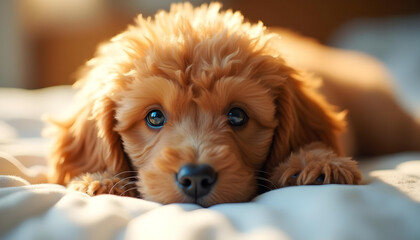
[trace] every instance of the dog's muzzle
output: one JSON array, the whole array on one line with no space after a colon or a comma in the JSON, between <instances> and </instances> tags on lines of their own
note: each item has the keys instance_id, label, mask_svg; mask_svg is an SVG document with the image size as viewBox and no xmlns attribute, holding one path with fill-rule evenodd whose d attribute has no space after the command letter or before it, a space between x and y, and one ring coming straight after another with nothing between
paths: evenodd
<instances>
[{"instance_id":1,"label":"dog's muzzle","mask_svg":"<svg viewBox=\"0 0 420 240\"><path fill-rule=\"evenodd\" d=\"M208 194L211 190L215 184L217 180L217 174L213 168L209 165L205 164L194 165L190 164L186 164L181 167L176 175L176 181L179 188L188 196L196 200Z\"/></svg>"}]
</instances>

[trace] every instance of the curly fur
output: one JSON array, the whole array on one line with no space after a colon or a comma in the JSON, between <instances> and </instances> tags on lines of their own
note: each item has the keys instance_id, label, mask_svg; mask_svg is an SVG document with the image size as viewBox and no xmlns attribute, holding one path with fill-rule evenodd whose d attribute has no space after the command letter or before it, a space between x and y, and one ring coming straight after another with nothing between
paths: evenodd
<instances>
[{"instance_id":1,"label":"curly fur","mask_svg":"<svg viewBox=\"0 0 420 240\"><path fill-rule=\"evenodd\" d=\"M254 24L247 23L239 12L226 11L220 13L220 4L203 5L197 9L187 3L172 5L169 12L160 11L152 18L137 17L135 24L100 47L95 57L87 63L76 85L79 89L79 102L69 118L62 120L54 120L56 138L52 153L50 181L70 186L74 178L87 173L99 173L116 174L126 172L130 178L132 171L137 178L135 188L142 198L164 203L181 202L192 202L176 186L174 176L182 165L188 163L205 163L211 165L218 173L218 181L212 192L196 202L204 206L225 202L239 202L249 200L258 193L259 179L270 178L278 184L286 185L287 180L272 179L279 174L278 165L287 162L291 154L314 142L322 142L322 146L317 151L323 151L335 161L342 152L338 136L345 127L344 112L339 112L318 93L311 78L287 65L272 40L278 40L278 35L268 32L262 23ZM249 116L249 121L245 127L236 130L227 124L226 112L234 106L243 108ZM161 130L149 129L144 119L150 109L162 109L168 119L167 123ZM355 164L350 164L348 174L351 180L339 183L357 183L361 180ZM352 161L348 157L337 161ZM268 174L261 178L263 172Z\"/></svg>"}]
</instances>

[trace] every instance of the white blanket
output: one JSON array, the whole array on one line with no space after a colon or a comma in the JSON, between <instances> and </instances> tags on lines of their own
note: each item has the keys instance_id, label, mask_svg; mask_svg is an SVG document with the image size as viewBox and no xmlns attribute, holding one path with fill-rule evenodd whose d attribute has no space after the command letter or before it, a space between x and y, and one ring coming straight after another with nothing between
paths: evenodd
<instances>
[{"instance_id":1,"label":"white blanket","mask_svg":"<svg viewBox=\"0 0 420 240\"><path fill-rule=\"evenodd\" d=\"M90 197L84 194L68 190L59 185L45 184L45 157L49 142L39 136L39 132L42 126L38 115L42 112L55 112L69 101L73 93L68 87L29 91L0 89L0 153L0 197L0 239L198 239L382 239L420 239L420 153L405 153L361 161L361 168L364 173L364 186L333 185L293 187L274 190L259 196L249 203L221 204L206 208L191 204L179 204L163 205L138 199L108 195ZM51 108L51 98L58 108Z\"/></svg>"},{"instance_id":2,"label":"white blanket","mask_svg":"<svg viewBox=\"0 0 420 240\"><path fill-rule=\"evenodd\" d=\"M420 240L420 154L403 154L365 161L361 168L368 172L364 185L358 186L334 185L294 187L279 189L266 193L247 203L225 204L216 205L206 209L193 204L179 204L163 205L139 199L109 195L90 197L84 194L68 190L61 186L50 184L31 184L22 178L14 176L0 176L0 236L5 239L187 239L414 239ZM28 173L33 181L36 170L20 169L23 165L13 165L20 162L12 157L3 155L0 159L1 172L6 171L3 167L8 164L9 170L23 177Z\"/></svg>"}]
</instances>

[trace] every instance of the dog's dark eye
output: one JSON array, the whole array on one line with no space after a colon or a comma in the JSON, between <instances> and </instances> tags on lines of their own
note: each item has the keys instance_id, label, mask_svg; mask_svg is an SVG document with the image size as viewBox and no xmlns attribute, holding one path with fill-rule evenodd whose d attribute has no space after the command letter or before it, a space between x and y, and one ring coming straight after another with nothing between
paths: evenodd
<instances>
[{"instance_id":1,"label":"dog's dark eye","mask_svg":"<svg viewBox=\"0 0 420 240\"><path fill-rule=\"evenodd\" d=\"M230 110L227 115L228 117L229 124L232 126L242 126L247 123L248 119L248 117L244 110L243 110L240 108L235 107Z\"/></svg>"},{"instance_id":2,"label":"dog's dark eye","mask_svg":"<svg viewBox=\"0 0 420 240\"><path fill-rule=\"evenodd\" d=\"M162 128L165 123L166 123L166 119L163 113L159 110L151 110L147 115L145 119L148 126L152 128Z\"/></svg>"}]
</instances>

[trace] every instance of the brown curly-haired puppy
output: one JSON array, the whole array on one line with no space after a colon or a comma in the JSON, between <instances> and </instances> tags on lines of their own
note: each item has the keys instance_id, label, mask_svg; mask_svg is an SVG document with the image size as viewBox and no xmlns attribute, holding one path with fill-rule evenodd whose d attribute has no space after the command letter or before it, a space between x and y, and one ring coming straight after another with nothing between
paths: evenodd
<instances>
[{"instance_id":1,"label":"brown curly-haired puppy","mask_svg":"<svg viewBox=\"0 0 420 240\"><path fill-rule=\"evenodd\" d=\"M195 9L189 4L174 4L169 12L158 12L153 19L139 16L135 24L100 47L95 57L88 62L76 86L80 88L76 110L66 120L54 120L55 140L51 161L50 181L93 195L104 193L135 196L163 203L186 202L209 206L219 203L248 201L264 190L293 185L337 183L346 184L357 184L362 180L356 162L342 154L367 154L401 150L413 147L399 145L390 135L409 140L411 131L394 133L399 122L419 128L395 103L386 91L386 87L376 88L386 76L375 62L366 57L332 50L286 31L268 31L262 23L254 24L247 23L239 12L220 12L220 4L203 5ZM369 107L369 97L376 99L387 108L400 113L400 117L387 116L383 121L394 122L385 126L367 116L381 117L380 106ZM317 82L295 68L303 68L323 78L322 96L316 88ZM350 131L346 131L345 109L349 109ZM342 62L352 72L344 72L343 68L337 67ZM334 107L325 101L324 96L340 107Z\"/></svg>"}]
</instances>

